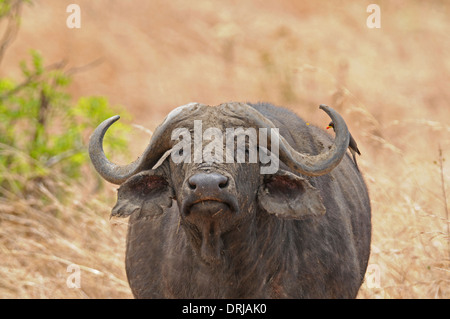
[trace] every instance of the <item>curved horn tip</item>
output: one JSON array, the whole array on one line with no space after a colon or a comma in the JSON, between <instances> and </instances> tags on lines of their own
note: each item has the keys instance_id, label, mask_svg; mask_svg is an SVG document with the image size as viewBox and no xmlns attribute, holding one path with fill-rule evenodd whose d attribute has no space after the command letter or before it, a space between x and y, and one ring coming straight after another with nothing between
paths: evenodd
<instances>
[{"instance_id":1,"label":"curved horn tip","mask_svg":"<svg viewBox=\"0 0 450 319\"><path fill-rule=\"evenodd\" d=\"M90 148L94 145L91 145L94 141L93 142L94 139L99 137L102 141L103 139L103 137L109 127L118 120L120 119L120 115L115 115L103 121L94 131L90 137L90 147Z\"/></svg>"},{"instance_id":2,"label":"curved horn tip","mask_svg":"<svg viewBox=\"0 0 450 319\"><path fill-rule=\"evenodd\" d=\"M106 120L108 121L112 121L112 123L113 123L120 119L120 115L117 115L113 116Z\"/></svg>"},{"instance_id":3,"label":"curved horn tip","mask_svg":"<svg viewBox=\"0 0 450 319\"><path fill-rule=\"evenodd\" d=\"M319 109L321 109L325 111L329 109L330 107L324 104L320 104Z\"/></svg>"},{"instance_id":4,"label":"curved horn tip","mask_svg":"<svg viewBox=\"0 0 450 319\"><path fill-rule=\"evenodd\" d=\"M99 125L98 126L94 131L93 136L98 130L106 132L106 128L107 129L114 123L118 120L120 119L120 117L119 115L115 115L105 120Z\"/></svg>"},{"instance_id":5,"label":"curved horn tip","mask_svg":"<svg viewBox=\"0 0 450 319\"><path fill-rule=\"evenodd\" d=\"M333 108L327 105L323 104L322 104L318 107L326 113L333 119L335 115L340 117L340 116Z\"/></svg>"}]
</instances>

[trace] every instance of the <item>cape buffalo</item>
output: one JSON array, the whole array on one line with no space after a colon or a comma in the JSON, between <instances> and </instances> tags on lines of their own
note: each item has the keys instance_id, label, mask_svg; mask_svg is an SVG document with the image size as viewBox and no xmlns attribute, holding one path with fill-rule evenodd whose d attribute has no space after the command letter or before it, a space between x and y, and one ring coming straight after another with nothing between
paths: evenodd
<instances>
[{"instance_id":1,"label":"cape buffalo","mask_svg":"<svg viewBox=\"0 0 450 319\"><path fill-rule=\"evenodd\" d=\"M127 277L134 296L138 298L354 298L361 286L369 258L371 234L371 209L367 188L359 171L346 151L349 145L349 132L345 122L337 112L325 105L320 106L333 120L336 135L334 139L324 131L306 122L288 110L268 104L225 103L214 107L196 103L190 103L173 110L156 130L143 154L133 163L126 165L114 165L104 155L102 144L106 131L119 117L112 117L99 125L90 139L89 153L93 164L100 175L109 182L119 185L117 202L111 215L122 217L130 216L127 240L126 261ZM249 132L256 131L257 161L252 146L255 140ZM277 161L278 167L269 173L261 171ZM237 145L243 133L244 147ZM244 156L246 161L239 161L239 156Z\"/></svg>"}]
</instances>

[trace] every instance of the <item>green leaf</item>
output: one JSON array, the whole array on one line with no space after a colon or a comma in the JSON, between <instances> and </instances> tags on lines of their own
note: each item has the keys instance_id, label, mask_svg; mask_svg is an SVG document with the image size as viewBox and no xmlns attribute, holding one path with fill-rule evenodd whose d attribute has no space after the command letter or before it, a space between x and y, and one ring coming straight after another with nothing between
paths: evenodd
<instances>
[{"instance_id":1,"label":"green leaf","mask_svg":"<svg viewBox=\"0 0 450 319\"><path fill-rule=\"evenodd\" d=\"M36 50L31 50L30 53L32 57L32 61L34 68L34 72L36 75L40 75L43 74L44 70L43 63L43 59L40 53Z\"/></svg>"}]
</instances>

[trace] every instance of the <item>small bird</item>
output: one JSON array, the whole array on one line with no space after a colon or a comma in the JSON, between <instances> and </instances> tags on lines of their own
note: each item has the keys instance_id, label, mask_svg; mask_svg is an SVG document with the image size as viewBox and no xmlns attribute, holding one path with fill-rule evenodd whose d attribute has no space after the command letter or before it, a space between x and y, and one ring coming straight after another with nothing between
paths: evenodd
<instances>
[{"instance_id":1,"label":"small bird","mask_svg":"<svg viewBox=\"0 0 450 319\"><path fill-rule=\"evenodd\" d=\"M359 167L358 167L355 154L361 155L356 142L352 136L350 132L349 133L350 137L349 144L349 149L353 157L356 167L358 170L359 172ZM334 131L334 123L332 122L330 122L326 128L326 129L333 128Z\"/></svg>"}]
</instances>

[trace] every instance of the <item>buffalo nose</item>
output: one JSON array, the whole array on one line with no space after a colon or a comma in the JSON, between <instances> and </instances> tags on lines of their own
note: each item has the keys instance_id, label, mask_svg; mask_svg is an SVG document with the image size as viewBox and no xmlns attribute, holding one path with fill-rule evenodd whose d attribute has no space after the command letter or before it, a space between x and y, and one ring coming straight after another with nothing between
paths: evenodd
<instances>
[{"instance_id":1,"label":"buffalo nose","mask_svg":"<svg viewBox=\"0 0 450 319\"><path fill-rule=\"evenodd\" d=\"M194 175L189 178L188 183L190 189L196 192L200 192L206 194L210 194L212 195L219 192L228 186L228 178L218 173L200 173Z\"/></svg>"}]
</instances>

